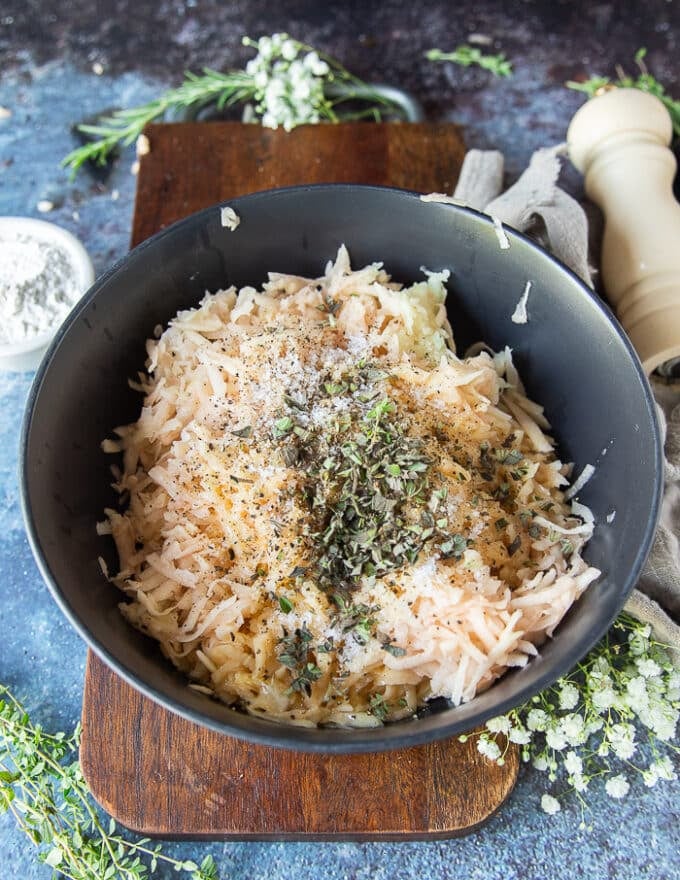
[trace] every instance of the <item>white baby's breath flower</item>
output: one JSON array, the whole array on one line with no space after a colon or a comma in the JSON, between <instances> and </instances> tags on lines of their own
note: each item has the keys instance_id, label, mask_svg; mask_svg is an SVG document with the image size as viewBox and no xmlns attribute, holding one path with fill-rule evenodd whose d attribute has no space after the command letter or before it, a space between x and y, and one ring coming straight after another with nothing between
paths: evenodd
<instances>
[{"instance_id":1,"label":"white baby's breath flower","mask_svg":"<svg viewBox=\"0 0 680 880\"><path fill-rule=\"evenodd\" d=\"M649 702L648 687L648 682L642 675L638 675L628 681L626 685L626 692L628 704L634 713L638 714L643 710L647 708Z\"/></svg>"},{"instance_id":2,"label":"white baby's breath flower","mask_svg":"<svg viewBox=\"0 0 680 880\"><path fill-rule=\"evenodd\" d=\"M587 738L585 723L583 716L577 713L570 713L562 718L560 722L560 728L568 744L572 746L577 746L583 744Z\"/></svg>"},{"instance_id":3,"label":"white baby's breath flower","mask_svg":"<svg viewBox=\"0 0 680 880\"><path fill-rule=\"evenodd\" d=\"M480 754L489 759L495 761L499 759L501 754L500 749L496 742L488 739L481 735L477 742L477 748Z\"/></svg>"},{"instance_id":4,"label":"white baby's breath flower","mask_svg":"<svg viewBox=\"0 0 680 880\"><path fill-rule=\"evenodd\" d=\"M671 760L669 756L665 756L656 760L650 765L650 769L655 773L658 779L663 779L669 781L677 779L677 774L674 768Z\"/></svg>"},{"instance_id":5,"label":"white baby's breath flower","mask_svg":"<svg viewBox=\"0 0 680 880\"><path fill-rule=\"evenodd\" d=\"M263 35L257 42L258 53L263 60L269 60L273 53L273 49L272 38Z\"/></svg>"},{"instance_id":6,"label":"white baby's breath flower","mask_svg":"<svg viewBox=\"0 0 680 880\"><path fill-rule=\"evenodd\" d=\"M632 724L622 723L611 725L607 732L607 737L614 753L620 760L627 760L631 758L635 752L636 748L635 743L635 729Z\"/></svg>"},{"instance_id":7,"label":"white baby's breath flower","mask_svg":"<svg viewBox=\"0 0 680 880\"><path fill-rule=\"evenodd\" d=\"M262 90L266 88L269 78L267 72L264 70L257 70L254 74L254 84L257 89Z\"/></svg>"},{"instance_id":8,"label":"white baby's breath flower","mask_svg":"<svg viewBox=\"0 0 680 880\"><path fill-rule=\"evenodd\" d=\"M605 784L605 790L609 796L615 799L620 799L626 796L630 788L630 786L626 778L623 774L619 774L608 779Z\"/></svg>"},{"instance_id":9,"label":"white baby's breath flower","mask_svg":"<svg viewBox=\"0 0 680 880\"><path fill-rule=\"evenodd\" d=\"M547 771L549 767L549 763L545 755L541 754L536 756L532 760L532 766L537 770L541 772Z\"/></svg>"},{"instance_id":10,"label":"white baby's breath flower","mask_svg":"<svg viewBox=\"0 0 680 880\"><path fill-rule=\"evenodd\" d=\"M621 740L612 744L612 750L619 760L629 760L636 753L636 746L634 742L630 740Z\"/></svg>"},{"instance_id":11,"label":"white baby's breath flower","mask_svg":"<svg viewBox=\"0 0 680 880\"><path fill-rule=\"evenodd\" d=\"M527 726L530 731L545 731L549 719L547 714L544 710L533 708L528 712L527 719Z\"/></svg>"},{"instance_id":12,"label":"white baby's breath flower","mask_svg":"<svg viewBox=\"0 0 680 880\"><path fill-rule=\"evenodd\" d=\"M642 771L642 778L645 785L650 788L655 786L658 780L658 776L651 769L647 769Z\"/></svg>"},{"instance_id":13,"label":"white baby's breath flower","mask_svg":"<svg viewBox=\"0 0 680 880\"><path fill-rule=\"evenodd\" d=\"M591 717L585 725L583 733L584 737L584 742L591 736L602 729L604 725L604 720L598 716Z\"/></svg>"},{"instance_id":14,"label":"white baby's breath flower","mask_svg":"<svg viewBox=\"0 0 680 880\"><path fill-rule=\"evenodd\" d=\"M650 642L650 631L629 618L621 617L609 638L596 648L582 667L510 715L510 728L502 719L492 719L487 726L490 735L504 732L510 741L520 744L523 761L531 763L536 770L546 773L551 783L568 782L570 789L584 802L583 794L603 777L609 797L620 799L628 794L631 785L616 763L625 762L641 773L645 785L651 787L659 781L678 778L670 756L660 756L645 769L639 766L637 739L643 726L653 749L674 738L680 718L680 673L674 671L666 653L657 645ZM557 812L560 802L547 794L541 803L546 812ZM621 638L620 631L628 634L627 642Z\"/></svg>"},{"instance_id":15,"label":"white baby's breath flower","mask_svg":"<svg viewBox=\"0 0 680 880\"><path fill-rule=\"evenodd\" d=\"M541 807L548 815L553 815L560 811L561 806L558 800L550 794L544 794L541 799Z\"/></svg>"},{"instance_id":16,"label":"white baby's breath flower","mask_svg":"<svg viewBox=\"0 0 680 880\"><path fill-rule=\"evenodd\" d=\"M267 83L264 93L264 100L269 105L276 104L277 100L285 94L286 90L285 84L283 80L279 78L272 78Z\"/></svg>"},{"instance_id":17,"label":"white baby's breath flower","mask_svg":"<svg viewBox=\"0 0 680 880\"><path fill-rule=\"evenodd\" d=\"M573 775L581 775L583 771L583 761L572 749L565 754L563 763L564 767L568 774Z\"/></svg>"},{"instance_id":18,"label":"white baby's breath flower","mask_svg":"<svg viewBox=\"0 0 680 880\"><path fill-rule=\"evenodd\" d=\"M290 64L287 73L291 83L295 84L309 78L309 72L301 60L297 59Z\"/></svg>"},{"instance_id":19,"label":"white baby's breath flower","mask_svg":"<svg viewBox=\"0 0 680 880\"><path fill-rule=\"evenodd\" d=\"M293 61L297 57L298 51L298 47L294 41L290 39L287 39L281 44L280 51L281 56L287 61Z\"/></svg>"},{"instance_id":20,"label":"white baby's breath flower","mask_svg":"<svg viewBox=\"0 0 680 880\"><path fill-rule=\"evenodd\" d=\"M509 733L511 726L510 720L505 716L497 716L497 717L490 719L486 722L486 728L493 733L501 733L505 734Z\"/></svg>"},{"instance_id":21,"label":"white baby's breath flower","mask_svg":"<svg viewBox=\"0 0 680 880\"><path fill-rule=\"evenodd\" d=\"M617 697L616 693L612 687L607 686L599 689L592 693L591 700L594 708L601 714L606 712L614 706Z\"/></svg>"},{"instance_id":22,"label":"white baby's breath flower","mask_svg":"<svg viewBox=\"0 0 680 880\"><path fill-rule=\"evenodd\" d=\"M583 792L587 790L590 780L582 775L577 774L569 778L569 782L573 787L575 791L579 792Z\"/></svg>"},{"instance_id":23,"label":"white baby's breath flower","mask_svg":"<svg viewBox=\"0 0 680 880\"><path fill-rule=\"evenodd\" d=\"M678 710L671 705L667 703L656 702L650 709L648 713L644 712L640 713L640 718L654 733L662 741L669 742L674 738L678 722L679 714Z\"/></svg>"},{"instance_id":24,"label":"white baby's breath flower","mask_svg":"<svg viewBox=\"0 0 680 880\"><path fill-rule=\"evenodd\" d=\"M546 732L546 743L552 750L560 751L564 750L568 744L566 736L559 725L555 725L554 727L549 727Z\"/></svg>"},{"instance_id":25,"label":"white baby's breath flower","mask_svg":"<svg viewBox=\"0 0 680 880\"><path fill-rule=\"evenodd\" d=\"M671 673L667 680L666 689L666 695L669 700L674 701L680 701L680 672L676 671Z\"/></svg>"},{"instance_id":26,"label":"white baby's breath flower","mask_svg":"<svg viewBox=\"0 0 680 880\"><path fill-rule=\"evenodd\" d=\"M315 76L323 77L329 73L329 68L327 63L319 58L318 54L314 51L306 55L303 62L306 68L310 70Z\"/></svg>"},{"instance_id":27,"label":"white baby's breath flower","mask_svg":"<svg viewBox=\"0 0 680 880\"><path fill-rule=\"evenodd\" d=\"M648 652L649 648L649 636L651 633L651 628L648 626L637 630L629 635L628 639L630 650L633 655L640 656Z\"/></svg>"},{"instance_id":28,"label":"white baby's breath flower","mask_svg":"<svg viewBox=\"0 0 680 880\"><path fill-rule=\"evenodd\" d=\"M606 677L610 684L612 679L609 679L609 673L612 668L608 659L604 656L599 656L594 661L587 675L587 681L590 686L594 685L596 686Z\"/></svg>"},{"instance_id":29,"label":"white baby's breath flower","mask_svg":"<svg viewBox=\"0 0 680 880\"><path fill-rule=\"evenodd\" d=\"M511 742L520 745L528 745L531 741L531 735L530 731L516 727L512 727L509 732L508 737Z\"/></svg>"},{"instance_id":30,"label":"white baby's breath flower","mask_svg":"<svg viewBox=\"0 0 680 880\"><path fill-rule=\"evenodd\" d=\"M644 678L655 678L659 676L662 671L660 666L651 658L637 658L635 662L638 670Z\"/></svg>"},{"instance_id":31,"label":"white baby's breath flower","mask_svg":"<svg viewBox=\"0 0 680 880\"><path fill-rule=\"evenodd\" d=\"M295 101L305 101L310 97L312 90L309 82L301 81L296 83L292 92L292 99Z\"/></svg>"},{"instance_id":32,"label":"white baby's breath flower","mask_svg":"<svg viewBox=\"0 0 680 880\"><path fill-rule=\"evenodd\" d=\"M576 707L579 701L579 692L575 685L571 683L564 683L559 693L559 705L562 710L570 710Z\"/></svg>"}]
</instances>

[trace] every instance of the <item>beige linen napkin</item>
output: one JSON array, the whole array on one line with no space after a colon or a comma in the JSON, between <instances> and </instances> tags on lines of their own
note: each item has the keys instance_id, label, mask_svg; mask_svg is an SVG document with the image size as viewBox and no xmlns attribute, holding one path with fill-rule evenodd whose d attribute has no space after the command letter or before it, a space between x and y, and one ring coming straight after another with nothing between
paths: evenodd
<instances>
[{"instance_id":1,"label":"beige linen napkin","mask_svg":"<svg viewBox=\"0 0 680 880\"><path fill-rule=\"evenodd\" d=\"M469 150L463 165L454 198L532 236L566 264L592 287L591 271L588 264L588 224L586 215L579 203L557 186L564 144L535 152L527 169L513 186L501 194L504 162L502 154L496 151ZM651 553L638 584L624 609L651 626L657 640L669 646L676 665L680 666L680 511L680 383L669 384L653 379L653 387L665 440L664 494L660 521Z\"/></svg>"}]
</instances>

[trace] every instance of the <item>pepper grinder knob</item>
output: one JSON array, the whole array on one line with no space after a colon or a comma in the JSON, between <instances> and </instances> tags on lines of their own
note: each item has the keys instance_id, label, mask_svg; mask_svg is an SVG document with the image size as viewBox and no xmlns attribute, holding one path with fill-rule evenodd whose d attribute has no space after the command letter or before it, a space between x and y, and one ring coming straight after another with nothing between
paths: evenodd
<instances>
[{"instance_id":1,"label":"pepper grinder knob","mask_svg":"<svg viewBox=\"0 0 680 880\"><path fill-rule=\"evenodd\" d=\"M663 104L654 96L635 89L612 89L586 103L573 117L567 135L570 159L585 176L586 194L603 209L605 220L601 267L603 284L608 297L648 373L666 361L680 357L680 206L673 196L672 185L677 163L669 147L672 135L671 119Z\"/></svg>"}]
</instances>

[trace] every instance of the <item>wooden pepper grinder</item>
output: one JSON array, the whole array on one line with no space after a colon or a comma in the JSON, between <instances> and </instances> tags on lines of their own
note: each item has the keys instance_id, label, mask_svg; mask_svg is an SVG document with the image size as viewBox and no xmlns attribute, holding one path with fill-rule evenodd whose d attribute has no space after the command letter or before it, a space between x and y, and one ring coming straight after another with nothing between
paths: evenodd
<instances>
[{"instance_id":1,"label":"wooden pepper grinder","mask_svg":"<svg viewBox=\"0 0 680 880\"><path fill-rule=\"evenodd\" d=\"M586 193L604 210L605 222L601 267L605 291L648 374L665 362L680 357L680 206L673 196L672 185L676 167L675 158L668 148L672 135L671 119L663 105L656 97L635 89L613 89L587 102L574 116L567 133L570 157L574 165L584 173Z\"/></svg>"}]
</instances>

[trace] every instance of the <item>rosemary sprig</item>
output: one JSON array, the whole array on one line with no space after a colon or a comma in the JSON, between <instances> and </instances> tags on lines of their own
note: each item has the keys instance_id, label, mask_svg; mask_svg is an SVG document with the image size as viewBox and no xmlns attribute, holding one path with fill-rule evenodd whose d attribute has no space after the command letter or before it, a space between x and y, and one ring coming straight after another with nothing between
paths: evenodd
<instances>
[{"instance_id":1,"label":"rosemary sprig","mask_svg":"<svg viewBox=\"0 0 680 880\"><path fill-rule=\"evenodd\" d=\"M79 727L70 738L63 733L49 734L31 720L24 707L4 685L0 688L0 812L11 812L19 827L38 848L38 860L54 869L54 875L79 880L141 880L150 876L162 862L178 872L185 872L194 880L217 880L217 868L211 856L205 857L200 866L193 861L175 859L163 853L160 844L152 844L149 839L129 840L118 832L115 821L103 819L92 800L78 761Z\"/></svg>"},{"instance_id":2,"label":"rosemary sprig","mask_svg":"<svg viewBox=\"0 0 680 880\"><path fill-rule=\"evenodd\" d=\"M566 86L571 89L585 93L590 98L596 96L599 91L609 86L628 88L634 88L652 94L662 102L670 114L675 136L680 136L680 100L675 99L666 93L665 89L648 70L644 61L647 52L646 48L640 48L634 56L634 60L639 70L639 74L635 77L626 74L621 68L617 68L617 77L613 82L609 77L595 76L584 82L567 81Z\"/></svg>"},{"instance_id":3,"label":"rosemary sprig","mask_svg":"<svg viewBox=\"0 0 680 880\"><path fill-rule=\"evenodd\" d=\"M359 119L368 116L379 122L384 112L399 112L394 102L353 75L332 57L316 52L311 46L292 39L286 34L275 34L256 41L244 36L243 45L257 49L257 54L244 69L221 72L205 67L201 74L187 72L182 83L149 103L133 108L119 110L102 118L97 125L79 125L77 130L95 139L70 152L61 163L75 174L88 160L102 166L119 144L126 146L135 142L149 123L163 118L167 113L192 107L199 108L214 103L218 111L240 104L248 105L251 119L271 128L284 127L287 131L299 124L323 121L339 122L339 106L347 101L362 102L363 109L345 110L341 114L344 119Z\"/></svg>"},{"instance_id":4,"label":"rosemary sprig","mask_svg":"<svg viewBox=\"0 0 680 880\"><path fill-rule=\"evenodd\" d=\"M464 44L459 46L453 52L445 52L439 49L430 49L426 54L426 58L431 61L449 61L464 67L476 65L483 69L490 71L496 77L510 77L513 73L512 63L506 59L505 53L491 54L485 54L478 48Z\"/></svg>"},{"instance_id":5,"label":"rosemary sprig","mask_svg":"<svg viewBox=\"0 0 680 880\"><path fill-rule=\"evenodd\" d=\"M162 117L170 110L178 110L194 106L202 106L213 101L220 110L251 98L254 93L253 77L238 71L223 73L205 68L201 75L187 72L183 83L178 87L167 91L158 98L138 107L119 110L109 116L102 117L97 125L79 125L78 130L97 139L75 149L64 158L61 164L75 172L88 160L100 165L104 165L113 149L119 144L127 146L136 141L147 124Z\"/></svg>"}]
</instances>

